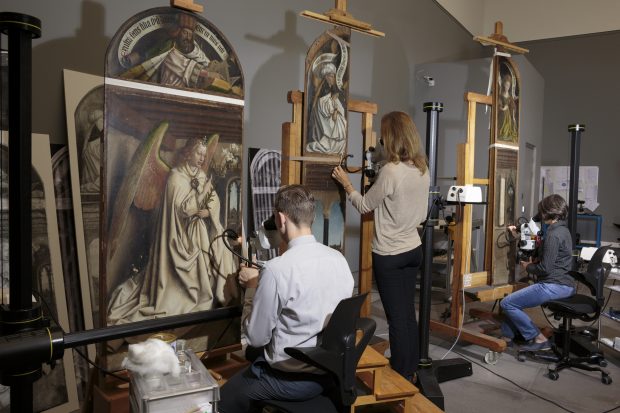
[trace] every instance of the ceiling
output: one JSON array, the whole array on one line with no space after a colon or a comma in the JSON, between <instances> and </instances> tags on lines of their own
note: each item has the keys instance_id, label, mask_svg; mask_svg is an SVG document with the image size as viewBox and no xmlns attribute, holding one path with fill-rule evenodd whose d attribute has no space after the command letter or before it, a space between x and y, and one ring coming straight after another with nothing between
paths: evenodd
<instances>
[{"instance_id":1,"label":"ceiling","mask_svg":"<svg viewBox=\"0 0 620 413\"><path fill-rule=\"evenodd\" d=\"M620 1L615 0L464 0L436 0L436 2L450 14L473 35L491 35L494 31L494 22L503 21L504 33L512 43L519 42L588 34L620 30Z\"/></svg>"}]
</instances>

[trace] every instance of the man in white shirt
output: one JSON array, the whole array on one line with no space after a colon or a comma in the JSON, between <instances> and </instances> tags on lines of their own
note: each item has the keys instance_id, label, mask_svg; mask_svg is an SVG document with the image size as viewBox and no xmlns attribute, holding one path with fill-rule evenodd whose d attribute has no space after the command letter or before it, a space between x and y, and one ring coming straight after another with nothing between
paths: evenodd
<instances>
[{"instance_id":1,"label":"man in white shirt","mask_svg":"<svg viewBox=\"0 0 620 413\"><path fill-rule=\"evenodd\" d=\"M255 288L251 311L241 323L250 347L264 347L263 351L251 366L233 376L221 389L221 400L219 407L221 413L245 413L255 411L255 402L268 399L291 400L305 400L321 394L326 386L334 385L331 378L312 366L290 358L284 351L285 347L305 346L312 347L317 344L317 337L325 326L338 303L343 299L351 296L353 288L353 278L347 262L341 253L317 242L312 234L311 227L314 217L314 197L303 185L290 185L280 189L276 195L275 206L275 221L280 235L287 244L287 250L280 256L268 261L260 273L254 268L243 267L239 275L240 283L246 287L246 297L250 297Z\"/></svg>"}]
</instances>

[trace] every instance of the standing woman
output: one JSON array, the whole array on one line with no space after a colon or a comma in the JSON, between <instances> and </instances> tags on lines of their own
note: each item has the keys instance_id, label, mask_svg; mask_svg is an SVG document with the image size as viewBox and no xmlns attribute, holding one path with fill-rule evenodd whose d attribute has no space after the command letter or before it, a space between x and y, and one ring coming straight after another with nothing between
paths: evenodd
<instances>
[{"instance_id":1,"label":"standing woman","mask_svg":"<svg viewBox=\"0 0 620 413\"><path fill-rule=\"evenodd\" d=\"M381 141L387 162L380 170L375 182L364 196L355 191L347 174L340 166L334 168L332 175L344 188L353 206L361 213L374 212L375 229L372 244L372 254L373 272L389 326L389 337L391 353L390 363L393 369L409 380L415 380L419 359L418 329L415 308L415 296L417 273L422 261L421 240L416 227L426 219L430 182L426 156L422 151L418 132L411 118L404 112L390 112L381 119Z\"/></svg>"}]
</instances>

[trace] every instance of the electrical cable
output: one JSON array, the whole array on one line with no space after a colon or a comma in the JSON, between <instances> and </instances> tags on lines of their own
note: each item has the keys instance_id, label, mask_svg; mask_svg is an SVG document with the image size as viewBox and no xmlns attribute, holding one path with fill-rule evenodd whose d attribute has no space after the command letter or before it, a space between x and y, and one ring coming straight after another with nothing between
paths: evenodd
<instances>
[{"instance_id":1,"label":"electrical cable","mask_svg":"<svg viewBox=\"0 0 620 413\"><path fill-rule=\"evenodd\" d=\"M451 352L452 352L459 340L463 329L465 314L465 295L464 288L461 289L462 293L462 306L463 310L462 317L460 321L459 326L458 333L452 345L448 350L441 358L441 360L444 360L447 355ZM457 353L455 352L455 354L459 354Z\"/></svg>"},{"instance_id":2,"label":"electrical cable","mask_svg":"<svg viewBox=\"0 0 620 413\"><path fill-rule=\"evenodd\" d=\"M554 401L544 397L522 386L511 379L501 375L469 357L466 356L454 350L454 353L479 366L483 368L496 376L501 378L507 381L522 390L538 398L554 405L562 409L567 412L572 413L578 413L565 407ZM606 411L601 413L607 413L616 409L620 406L618 406L611 410Z\"/></svg>"},{"instance_id":3,"label":"electrical cable","mask_svg":"<svg viewBox=\"0 0 620 413\"><path fill-rule=\"evenodd\" d=\"M230 229L226 229L223 233L214 239L221 237L224 245L230 252L241 260L247 263L251 266L258 268L262 268L262 265L259 264L243 256L236 251L230 246L228 242L228 238L236 239L240 237L234 230Z\"/></svg>"},{"instance_id":4,"label":"electrical cable","mask_svg":"<svg viewBox=\"0 0 620 413\"><path fill-rule=\"evenodd\" d=\"M201 357L200 360L202 361L208 358L211 351L216 347L219 342L224 336L232 324L235 319L233 317L228 323L222 332L214 342L213 345L206 349L204 353Z\"/></svg>"},{"instance_id":5,"label":"electrical cable","mask_svg":"<svg viewBox=\"0 0 620 413\"><path fill-rule=\"evenodd\" d=\"M116 374L98 365L92 361L76 347L72 349L87 362L104 374L114 377L124 382L130 382L130 380L126 378ZM50 307L47 302L41 294L37 291L33 289L33 293L40 299L44 306L47 310L49 316L60 329L65 336L66 333L60 324L55 317Z\"/></svg>"}]
</instances>

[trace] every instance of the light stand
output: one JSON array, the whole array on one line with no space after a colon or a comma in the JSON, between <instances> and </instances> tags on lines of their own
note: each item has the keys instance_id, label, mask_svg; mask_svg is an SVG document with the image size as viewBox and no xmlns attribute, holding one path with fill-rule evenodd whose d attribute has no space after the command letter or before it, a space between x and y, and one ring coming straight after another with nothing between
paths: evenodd
<instances>
[{"instance_id":1,"label":"light stand","mask_svg":"<svg viewBox=\"0 0 620 413\"><path fill-rule=\"evenodd\" d=\"M428 207L429 214L425 226L423 245L424 251L423 273L421 279L419 317L420 358L417 385L423 394L440 409L444 410L444 398L438 383L472 375L472 364L462 358L434 361L429 356L429 346L432 270L433 244L433 235L434 227L438 220L438 212L440 200L439 188L436 184L436 172L438 113L443 111L443 104L436 102L428 102L422 106L427 115L426 148L427 152L430 180Z\"/></svg>"},{"instance_id":2,"label":"light stand","mask_svg":"<svg viewBox=\"0 0 620 413\"><path fill-rule=\"evenodd\" d=\"M570 176L568 208L568 227L571 235L572 243L572 249L575 250L577 245L576 234L576 223L578 199L579 174L580 154L580 148L581 132L585 132L585 125L581 124L568 125L568 129L571 139L571 145ZM575 268L576 260L575 258L573 265Z\"/></svg>"},{"instance_id":3,"label":"light stand","mask_svg":"<svg viewBox=\"0 0 620 413\"><path fill-rule=\"evenodd\" d=\"M9 220L10 304L0 307L0 330L2 334L39 329L45 326L40 305L32 302L32 250L31 191L31 149L32 53L32 39L41 37L41 22L37 18L20 13L2 12L0 16L0 32L8 36L9 130ZM42 376L41 364L27 358L22 360L20 371L0 375L0 382L5 385L10 385L11 413L32 412L32 404L33 394L32 383Z\"/></svg>"}]
</instances>

